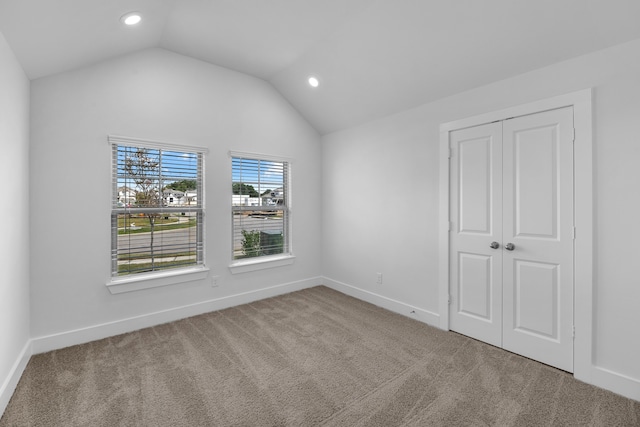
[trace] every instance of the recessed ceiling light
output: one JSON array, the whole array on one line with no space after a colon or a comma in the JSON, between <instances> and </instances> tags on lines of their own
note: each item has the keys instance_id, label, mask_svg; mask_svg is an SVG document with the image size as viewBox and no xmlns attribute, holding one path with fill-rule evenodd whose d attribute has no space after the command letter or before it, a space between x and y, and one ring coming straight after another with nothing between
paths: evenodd
<instances>
[{"instance_id":1,"label":"recessed ceiling light","mask_svg":"<svg viewBox=\"0 0 640 427\"><path fill-rule=\"evenodd\" d=\"M315 88L319 87L320 83L319 78L315 76L309 76L307 82L308 80L308 84L313 88Z\"/></svg>"},{"instance_id":2,"label":"recessed ceiling light","mask_svg":"<svg viewBox=\"0 0 640 427\"><path fill-rule=\"evenodd\" d=\"M126 14L121 17L121 22L122 22L126 25L130 26L138 24L142 19L141 15L137 12L131 12Z\"/></svg>"}]
</instances>

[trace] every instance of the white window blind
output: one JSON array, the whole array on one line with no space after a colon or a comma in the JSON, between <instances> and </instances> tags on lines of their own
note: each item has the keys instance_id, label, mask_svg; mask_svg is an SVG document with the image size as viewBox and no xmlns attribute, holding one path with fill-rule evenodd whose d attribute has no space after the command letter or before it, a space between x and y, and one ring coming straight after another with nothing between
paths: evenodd
<instances>
[{"instance_id":1,"label":"white window blind","mask_svg":"<svg viewBox=\"0 0 640 427\"><path fill-rule=\"evenodd\" d=\"M246 157L232 156L232 200L233 222L233 259L253 258L290 253L289 236L289 162L283 161Z\"/></svg>"},{"instance_id":2,"label":"white window blind","mask_svg":"<svg viewBox=\"0 0 640 427\"><path fill-rule=\"evenodd\" d=\"M202 265L204 257L203 226L204 222L203 199L203 151L143 141L109 137L112 147L112 209L111 220L112 242L112 276L122 276Z\"/></svg>"}]
</instances>

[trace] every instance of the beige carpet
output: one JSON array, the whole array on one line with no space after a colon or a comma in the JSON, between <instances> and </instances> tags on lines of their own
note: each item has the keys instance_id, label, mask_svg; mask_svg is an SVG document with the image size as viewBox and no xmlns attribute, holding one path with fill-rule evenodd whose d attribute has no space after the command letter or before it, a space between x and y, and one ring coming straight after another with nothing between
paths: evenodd
<instances>
[{"instance_id":1,"label":"beige carpet","mask_svg":"<svg viewBox=\"0 0 640 427\"><path fill-rule=\"evenodd\" d=\"M318 287L78 346L33 356L0 422L0 426L441 426L548 426L640 426L640 403L574 380L571 375L451 332L445 332L322 287Z\"/></svg>"}]
</instances>

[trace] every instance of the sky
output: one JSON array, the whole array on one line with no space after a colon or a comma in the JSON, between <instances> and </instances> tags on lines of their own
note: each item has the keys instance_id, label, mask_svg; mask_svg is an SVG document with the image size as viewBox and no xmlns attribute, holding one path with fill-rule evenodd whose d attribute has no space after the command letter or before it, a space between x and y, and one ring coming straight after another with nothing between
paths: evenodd
<instances>
[{"instance_id":1,"label":"sky","mask_svg":"<svg viewBox=\"0 0 640 427\"><path fill-rule=\"evenodd\" d=\"M144 156L137 157L138 148L119 145L118 148L118 187L125 186L139 191L140 187L135 181L143 177L148 176L150 180L153 180L156 188L159 184L156 179L159 171L162 169L163 187L173 182L184 180L197 180L198 174L198 154L165 150L149 149L144 149ZM125 162L126 158L132 158L133 167L128 172L125 166ZM128 176L130 171L137 176Z\"/></svg>"},{"instance_id":2,"label":"sky","mask_svg":"<svg viewBox=\"0 0 640 427\"><path fill-rule=\"evenodd\" d=\"M117 184L119 188L125 186L137 191L157 191L161 185L165 186L173 182L184 180L198 180L198 154L194 153L146 148L139 152L140 148L121 145L117 146L117 169L118 173ZM261 194L268 190L283 188L286 181L286 163L279 161L253 159L237 157L232 157L232 183L240 182L253 186L256 191ZM157 175L160 170L162 171L162 184L159 183ZM127 157L133 162L129 168L125 167Z\"/></svg>"},{"instance_id":3,"label":"sky","mask_svg":"<svg viewBox=\"0 0 640 427\"><path fill-rule=\"evenodd\" d=\"M285 180L286 170L285 163L281 162L266 160L261 160L233 157L232 160L232 182L241 182L252 186L261 194L267 190L273 190L279 188L283 188Z\"/></svg>"}]
</instances>

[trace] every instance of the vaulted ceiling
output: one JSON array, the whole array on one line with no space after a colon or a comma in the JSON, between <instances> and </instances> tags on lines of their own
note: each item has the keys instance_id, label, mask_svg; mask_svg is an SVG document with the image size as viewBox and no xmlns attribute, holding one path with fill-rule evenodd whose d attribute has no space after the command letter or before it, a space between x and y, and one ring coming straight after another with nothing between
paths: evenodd
<instances>
[{"instance_id":1,"label":"vaulted ceiling","mask_svg":"<svg viewBox=\"0 0 640 427\"><path fill-rule=\"evenodd\" d=\"M0 0L0 29L30 78L34 79L84 66L148 47L159 47L258 77L270 82L322 134L350 127L469 89L640 37L640 1L636 0L119 0ZM131 11L140 11L144 21L132 28L125 28L120 21L120 16ZM310 74L320 77L321 87L312 90L305 81Z\"/></svg>"}]
</instances>

